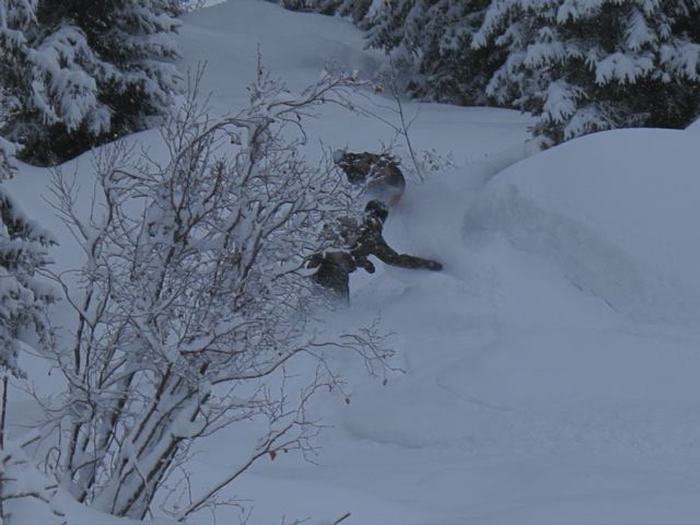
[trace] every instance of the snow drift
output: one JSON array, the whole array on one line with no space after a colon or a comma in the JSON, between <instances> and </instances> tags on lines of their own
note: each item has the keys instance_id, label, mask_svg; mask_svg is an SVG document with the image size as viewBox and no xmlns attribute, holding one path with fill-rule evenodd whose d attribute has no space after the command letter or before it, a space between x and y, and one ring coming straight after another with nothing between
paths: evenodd
<instances>
[{"instance_id":1,"label":"snow drift","mask_svg":"<svg viewBox=\"0 0 700 525\"><path fill-rule=\"evenodd\" d=\"M481 183L487 176L483 161L440 176L408 193L388 226L387 238L400 245L445 261L446 271L432 276L387 268L379 279L357 282L356 310L377 311L396 334L406 372L388 390L369 387L357 393L352 404L337 413L353 452L387 464L379 477L372 469L372 486L391 501L404 501L390 486L414 494L408 506L417 514L409 523L495 523L529 521L544 523L684 521L700 510L697 495L698 478L686 466L699 460L700 426L697 375L700 368L698 317L698 245L692 227L700 218L697 138L693 133L656 130L624 130L585 137L526 159L493 176L482 189ZM405 523L398 513L384 523ZM330 460L352 471L350 461Z\"/></svg>"},{"instance_id":2,"label":"snow drift","mask_svg":"<svg viewBox=\"0 0 700 525\"><path fill-rule=\"evenodd\" d=\"M700 153L697 136L688 132L644 129L600 133L576 140L527 160L499 174L466 215L463 230L464 241L470 244L483 237L499 233L520 250L539 254L553 262L576 287L603 300L612 308L640 320L675 321L700 318L700 292L700 243L694 228L700 221L700 210L697 205L700 194Z\"/></svg>"}]
</instances>

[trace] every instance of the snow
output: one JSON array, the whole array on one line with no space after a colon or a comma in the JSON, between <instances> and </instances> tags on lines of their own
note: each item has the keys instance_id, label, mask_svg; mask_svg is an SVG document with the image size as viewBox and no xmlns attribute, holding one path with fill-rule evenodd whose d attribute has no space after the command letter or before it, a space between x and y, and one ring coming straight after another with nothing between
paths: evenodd
<instances>
[{"instance_id":1,"label":"snow","mask_svg":"<svg viewBox=\"0 0 700 525\"><path fill-rule=\"evenodd\" d=\"M292 91L299 91L315 81L323 68L330 63L351 71L358 70L362 79L373 79L383 59L381 52L365 50L362 33L346 20L310 13L290 12L266 1L234 0L188 14L180 31L180 43L184 57L182 65L191 69L206 61L206 73L201 93L211 93L211 104L219 113L234 113L248 101L246 88L255 75L259 50L263 65L282 77ZM417 118L411 129L411 138L425 150L435 149L444 152L453 152L458 163L476 159L486 153L493 153L522 142L529 119L513 111L490 108L466 108L447 105L406 103L407 119ZM325 147L375 151L395 141L394 132L377 119L348 114L343 110L328 106L322 110L323 119L307 121L306 125L315 148L321 139ZM398 126L399 116L385 108L393 102L384 96L357 100L369 110ZM445 132L433 133L438 123ZM343 126L332 125L342 120Z\"/></svg>"},{"instance_id":2,"label":"snow","mask_svg":"<svg viewBox=\"0 0 700 525\"><path fill-rule=\"evenodd\" d=\"M699 132L700 130L700 119L698 119L689 126L686 129L690 131Z\"/></svg>"},{"instance_id":3,"label":"snow","mask_svg":"<svg viewBox=\"0 0 700 525\"><path fill-rule=\"evenodd\" d=\"M679 309L674 301L696 302L696 243L688 242L687 227L698 219L688 205L700 189L692 168L697 165L697 138L684 132L639 130L595 134L532 157L502 172L464 202L465 180L474 175L467 169L428 184L403 204L401 228L415 233L414 250L443 258L446 274L413 276L392 268L353 298L358 309L381 303L383 319L400 337L406 374L390 388L359 393L342 418L345 433L380 446L394 455L393 468L372 470L373 486L408 485L415 495L408 499L421 510L432 509L428 517L386 519L386 523L636 522L691 522L699 507L695 496L698 480L690 465L697 464L700 432L697 404L698 339L697 318ZM453 223L459 209L466 211L460 224ZM682 297L671 294L680 287Z\"/></svg>"},{"instance_id":4,"label":"snow","mask_svg":"<svg viewBox=\"0 0 700 525\"><path fill-rule=\"evenodd\" d=\"M404 102L408 115L418 115L410 130L414 147L454 155L456 168L431 175L423 185L410 181L402 201L391 211L384 234L396 250L441 260L446 269L438 274L378 266L376 274L352 274L352 308L329 318L336 325L368 322L379 316L398 353L395 364L403 369L384 386L366 376L359 365L345 356L334 361L348 379L350 403L332 395L318 401L317 409L330 428L321 436L315 465L292 453L259 463L227 492L254 507L252 523L274 524L299 518L332 521L350 512L347 525L461 525L467 523L694 523L700 510L700 391L696 382L700 369L700 244L696 228L700 221L700 153L697 123L686 131L625 130L589 135L541 153L527 140L528 116L493 108L464 108ZM329 58L370 78L381 62L381 56L363 49L361 34L346 21L313 14L292 13L260 0L234 0L186 15L180 34L184 67L208 60L204 91L211 91L215 112L234 112L245 102L245 86L253 77L259 47L265 65L285 78L292 90L314 81ZM393 139L393 131L380 121L327 108L308 123L310 154L318 147L378 150ZM50 253L62 271L81 262L80 249L41 196L48 196L48 171L21 165L19 175L6 186L27 213L54 234L61 245ZM204 440L189 467L198 492L230 473L251 451L242 445L254 438L254 425L242 425ZM22 364L45 395L60 389L60 381L35 357ZM85 191L91 188L90 154L63 167ZM10 410L13 434L21 433L19 413L36 415L30 402L15 392ZM387 97L373 94L359 100L384 118L396 119ZM163 156L156 131L134 135L131 140ZM81 509L72 523L118 523ZM238 509L222 508L219 523L236 522ZM199 513L193 523L211 523L208 513ZM54 321L68 322L57 309Z\"/></svg>"},{"instance_id":5,"label":"snow","mask_svg":"<svg viewBox=\"0 0 700 525\"><path fill-rule=\"evenodd\" d=\"M658 130L625 130L591 135L529 159L502 173L481 198L475 210L470 210L466 221L477 221L488 229L502 229L510 242L523 251L544 253L557 264L577 286L606 300L614 308L629 314L671 320L694 315L693 307L700 296L700 272L694 262L700 255L700 248L688 239L688 226L696 220L695 197L700 190L700 181L695 168L700 160L695 135L680 131ZM674 168L669 170L669 159L674 159Z\"/></svg>"},{"instance_id":6,"label":"snow","mask_svg":"<svg viewBox=\"0 0 700 525\"><path fill-rule=\"evenodd\" d=\"M603 85L615 80L621 83L634 83L640 77L647 75L654 70L654 64L652 54L631 57L619 52L615 52L607 56L595 64L596 83Z\"/></svg>"}]
</instances>

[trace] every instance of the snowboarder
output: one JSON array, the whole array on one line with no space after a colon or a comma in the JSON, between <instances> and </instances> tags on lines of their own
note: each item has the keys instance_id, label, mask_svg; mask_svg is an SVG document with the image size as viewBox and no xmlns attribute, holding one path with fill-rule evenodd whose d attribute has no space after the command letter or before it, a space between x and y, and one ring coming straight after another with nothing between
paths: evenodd
<instances>
[{"instance_id":1,"label":"snowboarder","mask_svg":"<svg viewBox=\"0 0 700 525\"><path fill-rule=\"evenodd\" d=\"M372 264L366 257L373 255L385 263L394 266L411 269L425 269L433 271L440 271L444 267L439 262L410 255L398 253L386 243L383 237L383 226L388 216L388 206L379 200L372 200L366 204L364 219L359 231L358 239L350 251L358 266L363 266L367 263Z\"/></svg>"},{"instance_id":2,"label":"snowboarder","mask_svg":"<svg viewBox=\"0 0 700 525\"><path fill-rule=\"evenodd\" d=\"M379 200L372 200L366 205L364 218L360 225L350 219L341 220L341 227L339 235L348 248L347 250L335 250L315 253L308 259L307 268L317 270L311 277L316 283L330 291L333 296L347 306L349 302L349 275L359 267L364 269L369 273L374 273L376 267L368 258L372 254L386 264L411 269L425 269L439 272L444 266L439 262L396 252L384 239L382 233L384 223L388 216L387 206Z\"/></svg>"},{"instance_id":3,"label":"snowboarder","mask_svg":"<svg viewBox=\"0 0 700 525\"><path fill-rule=\"evenodd\" d=\"M394 205L399 202L404 192L406 183L405 178L399 167L396 158L386 154L376 154L367 152L355 153L339 150L334 153L334 161L345 173L350 183L356 185L364 185L368 196L372 199L376 199L390 206Z\"/></svg>"}]
</instances>

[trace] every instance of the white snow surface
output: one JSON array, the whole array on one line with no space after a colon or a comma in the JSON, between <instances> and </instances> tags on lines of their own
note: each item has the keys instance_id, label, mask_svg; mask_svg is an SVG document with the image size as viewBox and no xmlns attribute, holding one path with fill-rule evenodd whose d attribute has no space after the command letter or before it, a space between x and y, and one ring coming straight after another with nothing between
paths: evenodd
<instances>
[{"instance_id":1,"label":"white snow surface","mask_svg":"<svg viewBox=\"0 0 700 525\"><path fill-rule=\"evenodd\" d=\"M700 507L700 244L697 227L700 222L700 137L695 126L686 131L626 130L594 134L535 155L526 143L528 117L494 108L465 108L405 102L408 114L419 114L410 132L416 148L452 154L458 167L432 174L425 183L410 183L400 204L392 210L385 231L387 241L399 251L439 259L446 267L442 273L403 270L378 264L374 275L356 273L351 277L352 308L337 315L337 322L367 323L378 316L398 353L395 364L403 369L384 386L366 377L360 365L344 357L336 362L348 379L351 402L332 396L320 400L316 408L330 427L322 436L315 465L291 453L259 463L228 492L255 508L250 523L278 524L284 519L332 520L350 512L347 525L461 525L469 523L697 523ZM371 77L383 57L364 50L360 32L344 20L291 12L259 0L233 0L187 15L180 36L185 68L207 59L206 86L217 112L234 111L245 102L245 87L254 73L258 46L265 64L297 89L314 80L327 59ZM310 143L333 149L377 150L394 136L386 124L331 108L309 123ZM82 255L41 196L48 196L48 171L24 166L8 188L27 213L54 233L61 245L52 252L59 270L80 264ZM233 428L201 443L191 466L196 490L222 477L248 453L241 445L253 429ZM41 392L49 394L61 384L35 357L24 362ZM17 393L10 413L15 435L37 410ZM92 186L89 153L63 167L85 188ZM382 107L392 100L373 94L364 102L385 118L396 118ZM154 130L133 137L158 155L160 142ZM71 524L100 523L93 514L74 512ZM238 510L223 508L218 523L236 522ZM211 516L202 512L192 522L211 523ZM55 323L68 322L57 308Z\"/></svg>"}]
</instances>

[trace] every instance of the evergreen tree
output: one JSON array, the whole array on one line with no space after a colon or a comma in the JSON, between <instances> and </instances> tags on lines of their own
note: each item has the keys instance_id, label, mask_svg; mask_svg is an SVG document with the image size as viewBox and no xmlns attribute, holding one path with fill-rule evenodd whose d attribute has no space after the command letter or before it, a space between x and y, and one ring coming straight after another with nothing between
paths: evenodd
<instances>
[{"instance_id":1,"label":"evergreen tree","mask_svg":"<svg viewBox=\"0 0 700 525\"><path fill-rule=\"evenodd\" d=\"M37 334L43 338L47 337L48 331L44 316L46 306L55 300L52 288L38 281L35 277L35 271L49 262L46 248L54 242L50 234L25 216L0 184L0 370L19 376L23 375L17 363L18 351L18 339L21 329L28 326L33 326ZM0 176L5 180L12 175L13 167L11 163L12 147L0 138Z\"/></svg>"},{"instance_id":2,"label":"evergreen tree","mask_svg":"<svg viewBox=\"0 0 700 525\"><path fill-rule=\"evenodd\" d=\"M63 27L55 31L48 31L40 27L36 18L37 0L0 0L0 53L4 57L0 64L0 84L2 88L2 114L0 118L3 133L11 139L25 146L26 156L35 155L45 161L50 151L51 129L59 125L71 133L82 125L98 134L108 129L109 116L106 110L98 111L95 81L86 73L84 63L93 56L83 34L74 27Z\"/></svg>"},{"instance_id":3,"label":"evergreen tree","mask_svg":"<svg viewBox=\"0 0 700 525\"><path fill-rule=\"evenodd\" d=\"M0 181L10 178L14 169L12 161L15 149L12 144L0 137Z\"/></svg>"},{"instance_id":4,"label":"evergreen tree","mask_svg":"<svg viewBox=\"0 0 700 525\"><path fill-rule=\"evenodd\" d=\"M366 27L368 18L372 5L378 1L368 0L268 0L280 4L287 9L297 11L311 11L329 15L335 15L349 17L354 23L360 27Z\"/></svg>"},{"instance_id":5,"label":"evergreen tree","mask_svg":"<svg viewBox=\"0 0 700 525\"><path fill-rule=\"evenodd\" d=\"M379 0L325 0L326 3L332 2L336 4L335 8L335 12L341 16L349 17L353 22L361 28L368 28L371 23L371 19L373 15L373 9Z\"/></svg>"},{"instance_id":6,"label":"evergreen tree","mask_svg":"<svg viewBox=\"0 0 700 525\"><path fill-rule=\"evenodd\" d=\"M636 0L496 0L489 8L483 25L476 36L474 46L477 50L494 44L508 53L508 58L491 79L486 92L502 103L532 112L537 118L533 133L547 138L550 143L558 143L587 133L613 128L643 126L662 127L685 127L700 112L700 19L700 0L671 0L664 2Z\"/></svg>"},{"instance_id":7,"label":"evergreen tree","mask_svg":"<svg viewBox=\"0 0 700 525\"><path fill-rule=\"evenodd\" d=\"M420 31L422 22L424 22L424 11L421 0L384 0L373 18L368 34L368 45L391 53L395 60L405 69L414 67L418 53L420 52L422 40Z\"/></svg>"},{"instance_id":8,"label":"evergreen tree","mask_svg":"<svg viewBox=\"0 0 700 525\"><path fill-rule=\"evenodd\" d=\"M373 19L369 32L370 46L383 49L392 55L403 74L409 76L408 89L417 97L444 102L463 104L486 104L485 86L493 73L503 62L503 54L493 47L475 50L471 46L472 37L482 23L489 0L389 0L384 2Z\"/></svg>"},{"instance_id":9,"label":"evergreen tree","mask_svg":"<svg viewBox=\"0 0 700 525\"><path fill-rule=\"evenodd\" d=\"M471 47L472 36L480 27L490 0L270 0L280 1L284 7L293 10L304 10L349 17L359 27L367 30L368 46L380 49L391 55L398 70L409 91L418 98L461 104L487 104L489 100L485 93L485 87L492 74L504 62L503 53L494 47L476 50Z\"/></svg>"},{"instance_id":10,"label":"evergreen tree","mask_svg":"<svg viewBox=\"0 0 700 525\"><path fill-rule=\"evenodd\" d=\"M93 146L129 132L150 127L153 118L163 114L177 90L178 74L173 62L178 55L170 36L177 28L173 0L65 0L0 0L0 51L9 59L0 66L4 114L0 121L5 135L22 146L20 154L24 159L42 164L49 164L72 157Z\"/></svg>"},{"instance_id":11,"label":"evergreen tree","mask_svg":"<svg viewBox=\"0 0 700 525\"><path fill-rule=\"evenodd\" d=\"M457 1L453 0L422 0L425 13L422 19L422 50L416 79L409 87L415 95L432 100L467 105L485 105L491 102L485 92L486 85L493 74L504 61L504 54L493 46L476 50L471 47L472 38L483 22L490 0Z\"/></svg>"}]
</instances>

